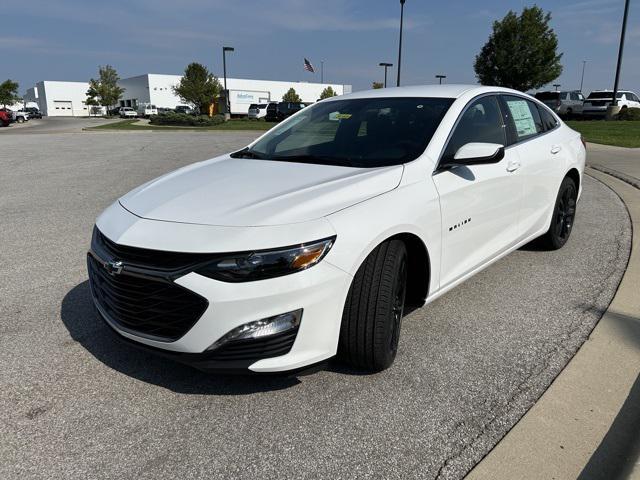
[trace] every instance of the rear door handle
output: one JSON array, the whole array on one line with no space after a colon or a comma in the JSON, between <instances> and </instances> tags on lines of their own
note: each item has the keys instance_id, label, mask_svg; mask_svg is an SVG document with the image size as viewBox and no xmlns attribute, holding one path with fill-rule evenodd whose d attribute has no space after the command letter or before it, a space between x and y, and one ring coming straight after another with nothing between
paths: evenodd
<instances>
[{"instance_id":1,"label":"rear door handle","mask_svg":"<svg viewBox=\"0 0 640 480\"><path fill-rule=\"evenodd\" d=\"M519 161L515 160L512 160L508 162L506 169L508 172L512 172L518 169L521 165Z\"/></svg>"},{"instance_id":2,"label":"rear door handle","mask_svg":"<svg viewBox=\"0 0 640 480\"><path fill-rule=\"evenodd\" d=\"M551 154L555 154L559 153L562 149L562 147L558 145L554 145L551 150Z\"/></svg>"}]
</instances>

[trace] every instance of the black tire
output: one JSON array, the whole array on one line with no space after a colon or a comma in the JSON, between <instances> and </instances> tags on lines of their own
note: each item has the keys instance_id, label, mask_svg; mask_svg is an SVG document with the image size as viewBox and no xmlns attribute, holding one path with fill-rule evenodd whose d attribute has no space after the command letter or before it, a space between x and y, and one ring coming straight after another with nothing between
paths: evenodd
<instances>
[{"instance_id":1,"label":"black tire","mask_svg":"<svg viewBox=\"0 0 640 480\"><path fill-rule=\"evenodd\" d=\"M354 367L373 372L381 371L391 366L396 356L406 296L407 272L407 252L405 244L399 240L391 240L383 243L370 253L355 275L349 290L343 313L337 357Z\"/></svg>"},{"instance_id":2,"label":"black tire","mask_svg":"<svg viewBox=\"0 0 640 480\"><path fill-rule=\"evenodd\" d=\"M22 123L24 122L24 118L22 117L17 117L16 122L18 123Z\"/></svg>"},{"instance_id":3,"label":"black tire","mask_svg":"<svg viewBox=\"0 0 640 480\"><path fill-rule=\"evenodd\" d=\"M573 118L573 112L571 108L568 108L566 114L567 119L570 120Z\"/></svg>"},{"instance_id":4,"label":"black tire","mask_svg":"<svg viewBox=\"0 0 640 480\"><path fill-rule=\"evenodd\" d=\"M550 228L541 238L541 242L543 246L550 250L556 250L562 248L568 240L572 230L575 219L577 196L577 187L573 180L568 177L565 177L560 187L554 208Z\"/></svg>"}]
</instances>

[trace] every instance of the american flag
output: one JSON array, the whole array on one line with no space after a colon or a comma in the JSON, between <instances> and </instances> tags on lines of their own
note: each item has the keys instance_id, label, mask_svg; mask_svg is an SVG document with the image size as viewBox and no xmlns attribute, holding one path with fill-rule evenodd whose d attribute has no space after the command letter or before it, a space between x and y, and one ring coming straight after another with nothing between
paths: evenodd
<instances>
[{"instance_id":1,"label":"american flag","mask_svg":"<svg viewBox=\"0 0 640 480\"><path fill-rule=\"evenodd\" d=\"M314 67L313 66L307 58L304 58L304 69L310 72L314 73L315 71Z\"/></svg>"}]
</instances>

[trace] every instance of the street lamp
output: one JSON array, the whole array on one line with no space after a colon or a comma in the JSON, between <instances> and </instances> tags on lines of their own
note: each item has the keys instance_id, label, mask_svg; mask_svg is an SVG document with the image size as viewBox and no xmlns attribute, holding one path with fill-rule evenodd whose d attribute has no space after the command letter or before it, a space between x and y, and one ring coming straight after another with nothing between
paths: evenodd
<instances>
[{"instance_id":1,"label":"street lamp","mask_svg":"<svg viewBox=\"0 0 640 480\"><path fill-rule=\"evenodd\" d=\"M225 97L226 109L225 116L228 115L230 116L230 102L228 96L227 84L226 65L226 52L234 52L234 47L223 46L223 69L224 83Z\"/></svg>"},{"instance_id":2,"label":"street lamp","mask_svg":"<svg viewBox=\"0 0 640 480\"><path fill-rule=\"evenodd\" d=\"M400 84L401 64L402 43L403 23L403 13L404 5L406 0L400 0L401 10L400 24L399 47L398 56L397 79L397 85L399 88Z\"/></svg>"},{"instance_id":3,"label":"street lamp","mask_svg":"<svg viewBox=\"0 0 640 480\"><path fill-rule=\"evenodd\" d=\"M384 86L386 89L387 85L387 68L393 66L393 64L384 62L382 62L378 65L384 67Z\"/></svg>"},{"instance_id":4,"label":"street lamp","mask_svg":"<svg viewBox=\"0 0 640 480\"><path fill-rule=\"evenodd\" d=\"M435 78L439 79L439 84L442 84L442 80L448 77L446 75L438 74L440 75L435 75Z\"/></svg>"},{"instance_id":5,"label":"street lamp","mask_svg":"<svg viewBox=\"0 0 640 480\"><path fill-rule=\"evenodd\" d=\"M558 91L558 88L562 85L560 84L553 84L554 88L555 86L555 91Z\"/></svg>"},{"instance_id":6,"label":"street lamp","mask_svg":"<svg viewBox=\"0 0 640 480\"><path fill-rule=\"evenodd\" d=\"M583 86L585 70L587 60L583 60L583 64L581 80L580 88L580 92L583 92Z\"/></svg>"},{"instance_id":7,"label":"street lamp","mask_svg":"<svg viewBox=\"0 0 640 480\"><path fill-rule=\"evenodd\" d=\"M621 68L624 46L625 37L629 6L629 0L625 0L625 5L620 41L617 64L614 87L612 106L616 107L617 103L617 96L619 83L619 79Z\"/></svg>"}]
</instances>

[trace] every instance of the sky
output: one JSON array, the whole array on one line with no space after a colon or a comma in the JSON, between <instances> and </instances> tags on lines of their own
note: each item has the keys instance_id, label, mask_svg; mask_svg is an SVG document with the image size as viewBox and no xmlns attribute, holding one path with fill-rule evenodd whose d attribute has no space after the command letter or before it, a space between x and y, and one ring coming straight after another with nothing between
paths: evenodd
<instances>
[{"instance_id":1,"label":"sky","mask_svg":"<svg viewBox=\"0 0 640 480\"><path fill-rule=\"evenodd\" d=\"M353 85L354 91L370 88L372 81L383 81L383 69L377 65L384 61L397 64L400 4L397 0L157 0L28 0L3 4L3 27L0 31L0 81L9 78L19 82L21 94L40 80L61 80L84 81L97 76L98 65L113 65L122 78L145 73L181 74L188 63L195 61L205 64L218 76L222 77L222 45L234 46L235 51L227 56L228 77L317 82L321 76L303 70L303 58L307 57L318 70L324 60L324 82ZM447 74L446 83L476 83L473 67L474 58L488 38L493 21L501 18L510 10L520 11L535 2L520 0L451 0L447 2L406 0L401 80L403 85L435 83L435 74ZM552 14L552 25L558 36L564 70L557 82L565 89L579 89L583 60L587 60L583 91L613 87L624 0L540 0L535 3ZM631 2L620 87L640 91L640 3ZM389 83L395 83L396 66L389 70Z\"/></svg>"}]
</instances>

